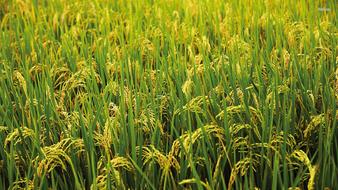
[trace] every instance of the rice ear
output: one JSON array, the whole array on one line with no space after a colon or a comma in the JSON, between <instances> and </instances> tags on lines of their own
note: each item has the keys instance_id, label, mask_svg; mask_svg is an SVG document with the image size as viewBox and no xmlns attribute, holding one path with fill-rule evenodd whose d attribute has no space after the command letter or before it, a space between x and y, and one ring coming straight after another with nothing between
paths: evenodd
<instances>
[{"instance_id":1,"label":"rice ear","mask_svg":"<svg viewBox=\"0 0 338 190\"><path fill-rule=\"evenodd\" d=\"M194 178L190 179L186 179L179 182L179 185L194 184L200 183L206 190L210 190L212 189L208 183L209 182L206 182L200 181Z\"/></svg>"},{"instance_id":2,"label":"rice ear","mask_svg":"<svg viewBox=\"0 0 338 190\"><path fill-rule=\"evenodd\" d=\"M325 119L325 115L323 114L319 114L321 115L317 115L313 117L312 118L310 122L307 126L303 133L305 138L309 138L312 134L313 132L317 130L317 127L323 123L324 123Z\"/></svg>"},{"instance_id":3,"label":"rice ear","mask_svg":"<svg viewBox=\"0 0 338 190\"><path fill-rule=\"evenodd\" d=\"M310 175L308 182L307 188L310 190L314 190L315 188L315 178L317 173L318 167L318 165L312 165L310 160L305 152L301 150L297 150L292 153L292 156L302 162L308 168L309 172L309 177Z\"/></svg>"},{"instance_id":4,"label":"rice ear","mask_svg":"<svg viewBox=\"0 0 338 190\"><path fill-rule=\"evenodd\" d=\"M182 91L185 95L186 97L190 97L192 94L194 84L192 80L190 78L185 81L185 82L182 86Z\"/></svg>"}]
</instances>

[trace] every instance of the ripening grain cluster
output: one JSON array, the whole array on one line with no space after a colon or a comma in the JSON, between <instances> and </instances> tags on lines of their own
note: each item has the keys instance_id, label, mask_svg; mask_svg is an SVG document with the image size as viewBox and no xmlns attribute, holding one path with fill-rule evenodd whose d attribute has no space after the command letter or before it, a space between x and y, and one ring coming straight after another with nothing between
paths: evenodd
<instances>
[{"instance_id":1,"label":"ripening grain cluster","mask_svg":"<svg viewBox=\"0 0 338 190\"><path fill-rule=\"evenodd\" d=\"M338 58L337 1L333 0L118 0L0 0L0 189L54 189L71 190L78 189L99 190L103 189L202 190L234 189L267 190L289 189L293 190L338 189Z\"/></svg>"}]
</instances>

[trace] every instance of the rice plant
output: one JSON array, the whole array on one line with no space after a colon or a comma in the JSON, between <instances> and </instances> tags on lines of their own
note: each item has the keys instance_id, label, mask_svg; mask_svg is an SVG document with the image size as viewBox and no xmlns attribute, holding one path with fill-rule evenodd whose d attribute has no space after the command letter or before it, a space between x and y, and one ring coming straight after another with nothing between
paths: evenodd
<instances>
[{"instance_id":1,"label":"rice plant","mask_svg":"<svg viewBox=\"0 0 338 190\"><path fill-rule=\"evenodd\" d=\"M337 2L333 0L241 0L76 0L0 0L0 189L187 189L274 189L338 189L338 57Z\"/></svg>"}]
</instances>

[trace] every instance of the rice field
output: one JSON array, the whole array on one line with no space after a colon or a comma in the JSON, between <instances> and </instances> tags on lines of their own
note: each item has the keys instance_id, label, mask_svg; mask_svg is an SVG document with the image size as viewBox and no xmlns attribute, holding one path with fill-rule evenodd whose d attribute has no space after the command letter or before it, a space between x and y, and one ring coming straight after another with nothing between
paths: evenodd
<instances>
[{"instance_id":1,"label":"rice field","mask_svg":"<svg viewBox=\"0 0 338 190\"><path fill-rule=\"evenodd\" d=\"M338 58L337 1L333 0L240 0L11 0L0 0L0 189L70 189L136 189L171 190L196 189L200 190L227 189L273 190L282 189L295 190L338 189Z\"/></svg>"}]
</instances>

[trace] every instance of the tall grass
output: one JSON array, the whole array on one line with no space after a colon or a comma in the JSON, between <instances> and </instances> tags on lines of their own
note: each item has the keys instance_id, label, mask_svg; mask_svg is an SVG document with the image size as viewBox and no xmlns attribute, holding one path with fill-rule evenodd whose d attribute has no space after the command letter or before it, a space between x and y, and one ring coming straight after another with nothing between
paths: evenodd
<instances>
[{"instance_id":1,"label":"tall grass","mask_svg":"<svg viewBox=\"0 0 338 190\"><path fill-rule=\"evenodd\" d=\"M334 189L338 187L338 131L337 127L338 111L337 3L333 0L322 1L238 0L113 0L1 0L0 5L0 147L0 189L201 189Z\"/></svg>"}]
</instances>

